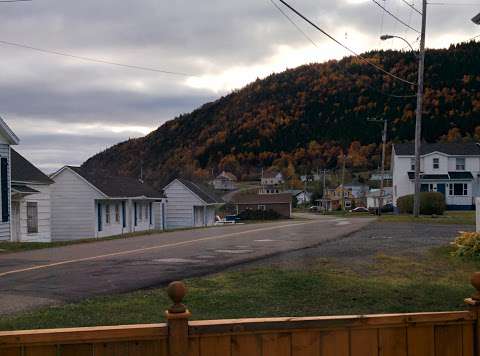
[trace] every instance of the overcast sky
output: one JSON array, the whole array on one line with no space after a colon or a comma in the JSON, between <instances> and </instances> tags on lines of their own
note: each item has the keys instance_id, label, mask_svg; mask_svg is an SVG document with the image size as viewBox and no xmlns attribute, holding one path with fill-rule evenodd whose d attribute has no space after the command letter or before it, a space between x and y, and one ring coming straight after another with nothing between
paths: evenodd
<instances>
[{"instance_id":1,"label":"overcast sky","mask_svg":"<svg viewBox=\"0 0 480 356\"><path fill-rule=\"evenodd\" d=\"M269 0L81 0L33 0L32 2L0 3L0 40L122 63L187 73L192 76L174 76L83 61L0 44L0 114L21 139L21 144L15 148L45 171L51 172L65 164L79 164L96 152L128 138L141 136L156 128L164 122L261 77L306 63L344 57L348 52L294 18L319 46L315 48L282 16ZM386 43L378 40L379 33L390 33L404 36L418 45L416 33L395 22L370 0L290 0L291 4L307 14L326 30L357 51L382 48L401 48L405 45L397 40ZM451 43L466 40L480 33L480 26L476 26L469 20L480 10L480 6L432 6L429 10L427 43L429 47L446 47ZM399 0L377 0L414 28L420 28L420 16ZM415 5L420 8L420 0L414 0ZM459 0L444 0L458 4Z\"/></svg>"}]
</instances>

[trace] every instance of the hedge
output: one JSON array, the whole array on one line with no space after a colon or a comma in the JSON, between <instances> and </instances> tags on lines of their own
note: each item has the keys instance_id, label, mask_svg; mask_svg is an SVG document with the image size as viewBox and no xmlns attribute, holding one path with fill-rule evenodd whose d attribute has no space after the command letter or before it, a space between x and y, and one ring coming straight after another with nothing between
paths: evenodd
<instances>
[{"instance_id":1,"label":"hedge","mask_svg":"<svg viewBox=\"0 0 480 356\"><path fill-rule=\"evenodd\" d=\"M259 210L247 209L243 211L237 216L242 220L276 220L282 217L281 216L280 214L273 210Z\"/></svg>"},{"instance_id":2,"label":"hedge","mask_svg":"<svg viewBox=\"0 0 480 356\"><path fill-rule=\"evenodd\" d=\"M441 215L445 212L446 208L445 198L443 194L438 192L420 192L420 214L427 215ZM410 214L413 213L414 198L413 194L398 198L397 205L401 213L406 213Z\"/></svg>"}]
</instances>

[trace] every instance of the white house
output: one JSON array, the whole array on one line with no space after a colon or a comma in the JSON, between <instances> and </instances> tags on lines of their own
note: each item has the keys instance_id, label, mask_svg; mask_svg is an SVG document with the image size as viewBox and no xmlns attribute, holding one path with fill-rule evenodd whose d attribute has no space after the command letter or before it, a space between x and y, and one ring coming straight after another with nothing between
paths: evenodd
<instances>
[{"instance_id":1,"label":"white house","mask_svg":"<svg viewBox=\"0 0 480 356\"><path fill-rule=\"evenodd\" d=\"M100 175L94 172L88 172L79 167L65 166L51 176L54 182L51 192L52 208L52 240L70 240L105 237L127 233L154 230L161 230L165 228L165 220L166 200L163 194L137 179L126 177Z\"/></svg>"},{"instance_id":2,"label":"white house","mask_svg":"<svg viewBox=\"0 0 480 356\"><path fill-rule=\"evenodd\" d=\"M51 242L51 188L52 180L21 155L13 149L11 149L11 192L12 216L11 220L12 228L12 235L11 240L15 242Z\"/></svg>"},{"instance_id":3,"label":"white house","mask_svg":"<svg viewBox=\"0 0 480 356\"><path fill-rule=\"evenodd\" d=\"M421 190L439 192L445 195L447 209L458 210L474 209L475 199L480 193L479 185L480 165L480 146L476 143L437 143L435 144L422 144L420 168L421 172ZM392 149L393 197L395 207L399 197L414 193L414 174L415 170L414 149L414 144L396 144Z\"/></svg>"},{"instance_id":4,"label":"white house","mask_svg":"<svg viewBox=\"0 0 480 356\"><path fill-rule=\"evenodd\" d=\"M367 204L367 208L378 208L380 204L381 193L381 189L371 189L367 194L367 198L366 200ZM393 188L391 187L385 187L383 191L382 203L382 207L383 206L387 204L392 204L393 200Z\"/></svg>"},{"instance_id":5,"label":"white house","mask_svg":"<svg viewBox=\"0 0 480 356\"><path fill-rule=\"evenodd\" d=\"M0 202L0 240L6 241L11 240L11 221L10 217L11 201L11 154L11 146L19 144L19 139L3 120L0 117Z\"/></svg>"},{"instance_id":6,"label":"white house","mask_svg":"<svg viewBox=\"0 0 480 356\"><path fill-rule=\"evenodd\" d=\"M296 198L297 204L301 205L305 204L310 203L310 202L312 195L313 194L303 190L288 190L288 193L292 194L292 196Z\"/></svg>"},{"instance_id":7,"label":"white house","mask_svg":"<svg viewBox=\"0 0 480 356\"><path fill-rule=\"evenodd\" d=\"M210 226L214 225L216 216L215 211L216 206L225 203L206 187L200 184L183 179L177 178L164 187L163 189L168 201L167 218L167 225L169 229Z\"/></svg>"},{"instance_id":8,"label":"white house","mask_svg":"<svg viewBox=\"0 0 480 356\"><path fill-rule=\"evenodd\" d=\"M223 172L216 177L213 181L213 186L215 190L230 191L235 190L237 189L236 184L237 180L236 176L231 173L223 171Z\"/></svg>"},{"instance_id":9,"label":"white house","mask_svg":"<svg viewBox=\"0 0 480 356\"><path fill-rule=\"evenodd\" d=\"M280 185L284 183L284 179L283 174L275 170L271 170L266 172L265 171L262 175L261 180L261 185L264 186L276 186Z\"/></svg>"}]
</instances>

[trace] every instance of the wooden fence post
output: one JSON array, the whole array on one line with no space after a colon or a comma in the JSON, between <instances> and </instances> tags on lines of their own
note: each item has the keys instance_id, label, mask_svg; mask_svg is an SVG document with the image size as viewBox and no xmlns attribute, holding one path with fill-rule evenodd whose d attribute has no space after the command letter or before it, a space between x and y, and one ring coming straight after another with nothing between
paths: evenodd
<instances>
[{"instance_id":1,"label":"wooden fence post","mask_svg":"<svg viewBox=\"0 0 480 356\"><path fill-rule=\"evenodd\" d=\"M480 272L476 272L472 274L470 281L476 292L472 297L465 299L465 303L469 306L470 311L474 314L476 320L474 330L474 353L476 356L480 356Z\"/></svg>"},{"instance_id":2,"label":"wooden fence post","mask_svg":"<svg viewBox=\"0 0 480 356\"><path fill-rule=\"evenodd\" d=\"M180 282L171 282L167 289L168 295L174 304L166 311L166 316L168 327L168 348L169 356L187 356L188 350L189 340L188 336L189 332L188 320L191 314L182 303L183 299L186 294L186 287L184 283Z\"/></svg>"}]
</instances>

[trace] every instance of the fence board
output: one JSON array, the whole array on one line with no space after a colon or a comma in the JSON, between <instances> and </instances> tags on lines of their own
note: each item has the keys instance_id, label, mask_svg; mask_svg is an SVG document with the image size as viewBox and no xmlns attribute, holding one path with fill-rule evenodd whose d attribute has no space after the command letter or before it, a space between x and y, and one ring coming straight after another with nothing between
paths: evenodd
<instances>
[{"instance_id":1,"label":"fence board","mask_svg":"<svg viewBox=\"0 0 480 356\"><path fill-rule=\"evenodd\" d=\"M92 356L94 355L93 348L93 344L73 344L71 345L61 345L60 347L60 351L59 356Z\"/></svg>"},{"instance_id":2,"label":"fence board","mask_svg":"<svg viewBox=\"0 0 480 356\"><path fill-rule=\"evenodd\" d=\"M129 346L128 342L117 342L115 343L105 343L95 344L94 347L94 355L97 356L128 356Z\"/></svg>"},{"instance_id":3,"label":"fence board","mask_svg":"<svg viewBox=\"0 0 480 356\"><path fill-rule=\"evenodd\" d=\"M378 356L378 329L353 329L351 332L351 356Z\"/></svg>"},{"instance_id":4,"label":"fence board","mask_svg":"<svg viewBox=\"0 0 480 356\"><path fill-rule=\"evenodd\" d=\"M407 329L408 355L411 356L417 356L434 355L435 349L434 327L430 325L431 326L412 326Z\"/></svg>"},{"instance_id":5,"label":"fence board","mask_svg":"<svg viewBox=\"0 0 480 356\"><path fill-rule=\"evenodd\" d=\"M1 348L0 351L1 355L10 356L22 356L22 348L20 347L11 347L7 348Z\"/></svg>"},{"instance_id":6,"label":"fence board","mask_svg":"<svg viewBox=\"0 0 480 356\"><path fill-rule=\"evenodd\" d=\"M55 345L50 345L46 346L31 346L25 347L24 352L24 356L56 356L58 347Z\"/></svg>"},{"instance_id":7,"label":"fence board","mask_svg":"<svg viewBox=\"0 0 480 356\"><path fill-rule=\"evenodd\" d=\"M349 332L346 330L337 330L335 331L321 332L321 356L349 356Z\"/></svg>"},{"instance_id":8,"label":"fence board","mask_svg":"<svg viewBox=\"0 0 480 356\"><path fill-rule=\"evenodd\" d=\"M287 333L275 333L273 334L267 334L262 336L262 356L291 356L291 352L292 344L291 335Z\"/></svg>"},{"instance_id":9,"label":"fence board","mask_svg":"<svg viewBox=\"0 0 480 356\"><path fill-rule=\"evenodd\" d=\"M469 324L470 325L464 325L463 328L463 356L473 356L474 352L474 334L473 325Z\"/></svg>"},{"instance_id":10,"label":"fence board","mask_svg":"<svg viewBox=\"0 0 480 356\"><path fill-rule=\"evenodd\" d=\"M435 326L435 356L455 356L462 355L463 333L463 325L452 325L448 326Z\"/></svg>"},{"instance_id":11,"label":"fence board","mask_svg":"<svg viewBox=\"0 0 480 356\"><path fill-rule=\"evenodd\" d=\"M210 337L204 337L200 338L200 356L231 356L232 341L230 336L212 336Z\"/></svg>"},{"instance_id":12,"label":"fence board","mask_svg":"<svg viewBox=\"0 0 480 356\"><path fill-rule=\"evenodd\" d=\"M189 338L188 356L200 356L200 339L197 337L193 338Z\"/></svg>"},{"instance_id":13,"label":"fence board","mask_svg":"<svg viewBox=\"0 0 480 356\"><path fill-rule=\"evenodd\" d=\"M406 328L400 327L394 328L385 328L379 329L379 352L380 356L407 356L407 339Z\"/></svg>"},{"instance_id":14,"label":"fence board","mask_svg":"<svg viewBox=\"0 0 480 356\"><path fill-rule=\"evenodd\" d=\"M244 355L253 356L261 356L261 335L238 335L231 338L232 342L231 346L232 356L246 356ZM210 356L209 354L204 356Z\"/></svg>"},{"instance_id":15,"label":"fence board","mask_svg":"<svg viewBox=\"0 0 480 356\"><path fill-rule=\"evenodd\" d=\"M292 335L292 356L320 356L320 332L310 331L305 331L303 332L294 332Z\"/></svg>"}]
</instances>

